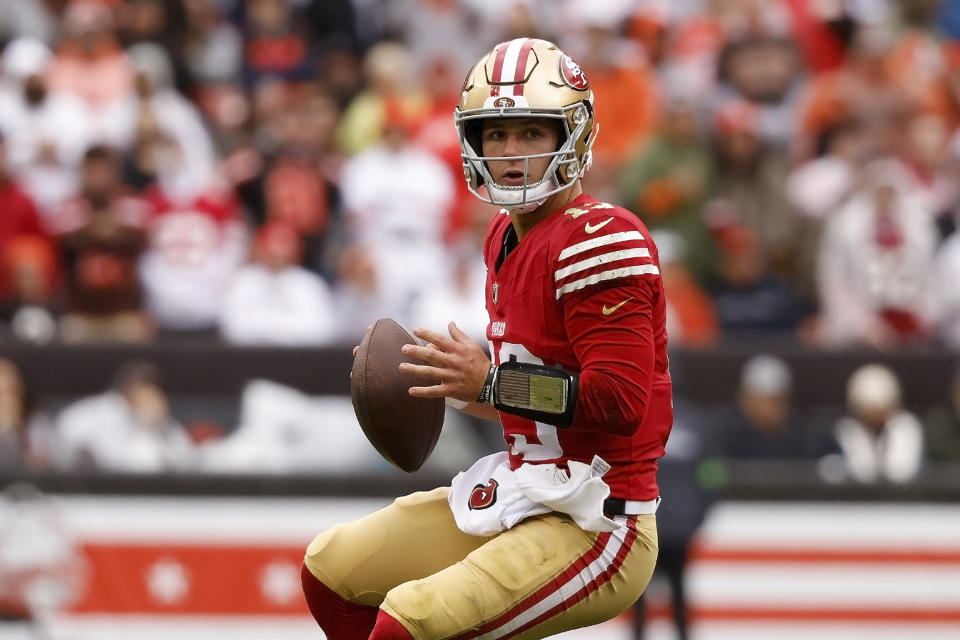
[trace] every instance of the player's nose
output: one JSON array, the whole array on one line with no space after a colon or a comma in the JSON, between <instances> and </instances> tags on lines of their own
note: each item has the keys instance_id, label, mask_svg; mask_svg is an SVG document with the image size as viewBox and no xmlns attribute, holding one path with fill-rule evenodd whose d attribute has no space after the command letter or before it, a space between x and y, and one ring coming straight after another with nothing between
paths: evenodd
<instances>
[{"instance_id":1,"label":"player's nose","mask_svg":"<svg viewBox=\"0 0 960 640\"><path fill-rule=\"evenodd\" d=\"M523 150L521 144L520 136L515 133L511 132L506 135L504 142L503 153L504 156L518 156L523 154Z\"/></svg>"}]
</instances>

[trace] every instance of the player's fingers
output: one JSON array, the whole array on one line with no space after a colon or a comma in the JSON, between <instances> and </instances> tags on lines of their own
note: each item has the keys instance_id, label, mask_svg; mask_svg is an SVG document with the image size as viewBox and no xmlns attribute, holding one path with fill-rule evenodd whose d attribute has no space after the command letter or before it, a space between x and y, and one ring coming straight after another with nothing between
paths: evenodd
<instances>
[{"instance_id":1,"label":"player's fingers","mask_svg":"<svg viewBox=\"0 0 960 640\"><path fill-rule=\"evenodd\" d=\"M426 363L436 365L442 365L447 364L444 353L433 347L428 347L413 345L405 345L400 349L403 354L417 359Z\"/></svg>"},{"instance_id":2,"label":"player's fingers","mask_svg":"<svg viewBox=\"0 0 960 640\"><path fill-rule=\"evenodd\" d=\"M443 351L447 351L454 347L456 343L448 337L441 333L420 327L414 328L414 335L431 343L439 349Z\"/></svg>"},{"instance_id":3,"label":"player's fingers","mask_svg":"<svg viewBox=\"0 0 960 640\"><path fill-rule=\"evenodd\" d=\"M447 393L446 385L441 384L427 387L409 387L408 394L414 397L427 398L446 397Z\"/></svg>"},{"instance_id":4,"label":"player's fingers","mask_svg":"<svg viewBox=\"0 0 960 640\"><path fill-rule=\"evenodd\" d=\"M352 354L355 357L357 354L360 347L358 346L360 345L357 345L353 347Z\"/></svg>"},{"instance_id":5,"label":"player's fingers","mask_svg":"<svg viewBox=\"0 0 960 640\"><path fill-rule=\"evenodd\" d=\"M452 338L456 341L462 343L468 343L473 341L455 324L455 322L451 321L448 326L448 330Z\"/></svg>"},{"instance_id":6,"label":"player's fingers","mask_svg":"<svg viewBox=\"0 0 960 640\"><path fill-rule=\"evenodd\" d=\"M451 372L449 370L437 367L425 365L417 365L409 363L401 363L399 366L399 371L430 379L442 381L449 380L451 376Z\"/></svg>"}]
</instances>

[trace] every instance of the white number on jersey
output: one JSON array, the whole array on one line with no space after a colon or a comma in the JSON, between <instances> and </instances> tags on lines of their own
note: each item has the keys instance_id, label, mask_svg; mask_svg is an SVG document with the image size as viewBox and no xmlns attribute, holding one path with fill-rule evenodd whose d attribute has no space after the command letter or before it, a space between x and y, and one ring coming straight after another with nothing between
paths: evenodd
<instances>
[{"instance_id":1,"label":"white number on jersey","mask_svg":"<svg viewBox=\"0 0 960 640\"><path fill-rule=\"evenodd\" d=\"M541 461L557 459L564 455L558 438L557 427L536 421L536 436L540 443L528 442L526 436L520 435L510 435L511 443L511 453L520 456L526 461ZM533 364L543 365L543 361L529 352L523 345L503 342L500 346L496 359L497 364L508 360L512 354L518 361Z\"/></svg>"}]
</instances>

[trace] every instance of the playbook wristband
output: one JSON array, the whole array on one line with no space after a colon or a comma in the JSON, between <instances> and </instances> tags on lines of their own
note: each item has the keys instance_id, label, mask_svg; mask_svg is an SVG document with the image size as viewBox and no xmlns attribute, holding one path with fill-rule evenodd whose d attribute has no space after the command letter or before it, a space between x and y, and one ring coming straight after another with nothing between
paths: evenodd
<instances>
[{"instance_id":1,"label":"playbook wristband","mask_svg":"<svg viewBox=\"0 0 960 640\"><path fill-rule=\"evenodd\" d=\"M493 404L493 390L498 369L497 365L491 365L485 380L484 385L476 401L478 404Z\"/></svg>"},{"instance_id":2,"label":"playbook wristband","mask_svg":"<svg viewBox=\"0 0 960 640\"><path fill-rule=\"evenodd\" d=\"M579 390L579 376L554 367L518 362L515 356L511 356L509 361L499 365L492 381L492 403L500 411L563 428L569 427L572 423Z\"/></svg>"}]
</instances>

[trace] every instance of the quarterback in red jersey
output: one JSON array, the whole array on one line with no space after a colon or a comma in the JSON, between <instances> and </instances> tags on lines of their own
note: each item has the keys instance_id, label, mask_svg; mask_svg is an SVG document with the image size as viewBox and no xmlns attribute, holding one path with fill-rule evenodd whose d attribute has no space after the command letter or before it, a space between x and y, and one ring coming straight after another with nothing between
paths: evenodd
<instances>
[{"instance_id":1,"label":"quarterback in red jersey","mask_svg":"<svg viewBox=\"0 0 960 640\"><path fill-rule=\"evenodd\" d=\"M491 223L484 248L490 356L451 322L447 334L420 328L413 332L426 343L403 348L423 364L401 364L401 368L436 382L409 390L416 397L443 397L465 412L500 422L509 450L480 459L447 487L403 497L376 513L320 534L307 549L301 578L310 610L330 640L535 639L608 620L631 606L647 586L656 561L657 464L672 424L671 384L667 366L664 297L656 248L643 224L632 213L582 194L580 181L589 164L596 131L592 91L579 65L550 42L520 37L498 45L475 65L465 80L455 115L468 187L477 197L504 208Z\"/></svg>"}]
</instances>

